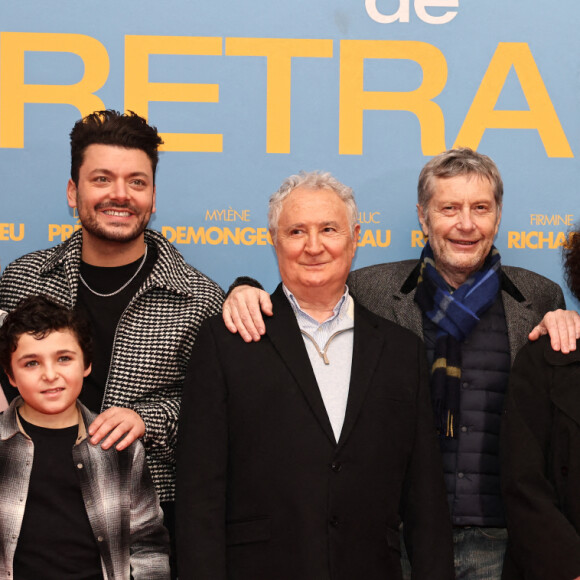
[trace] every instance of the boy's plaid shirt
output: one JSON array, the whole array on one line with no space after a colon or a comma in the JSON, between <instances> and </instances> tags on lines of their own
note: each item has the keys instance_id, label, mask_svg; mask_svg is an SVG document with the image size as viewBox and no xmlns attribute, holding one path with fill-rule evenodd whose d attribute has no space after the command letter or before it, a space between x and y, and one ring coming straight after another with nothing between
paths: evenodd
<instances>
[{"instance_id":1,"label":"boy's plaid shirt","mask_svg":"<svg viewBox=\"0 0 580 580\"><path fill-rule=\"evenodd\" d=\"M88 440L86 428L96 416L79 402L79 434L70 458L77 468L85 507L100 554L104 579L109 580L165 580L169 578L168 550L168 534L162 524L163 518L158 499L146 464L143 445L138 441L122 452L113 449L103 450L100 445L91 445ZM0 417L0 578L13 578L13 561L25 509L35 447L18 420L17 409L23 402L19 396ZM66 559L66 546L61 546L62 556Z\"/></svg>"}]
</instances>

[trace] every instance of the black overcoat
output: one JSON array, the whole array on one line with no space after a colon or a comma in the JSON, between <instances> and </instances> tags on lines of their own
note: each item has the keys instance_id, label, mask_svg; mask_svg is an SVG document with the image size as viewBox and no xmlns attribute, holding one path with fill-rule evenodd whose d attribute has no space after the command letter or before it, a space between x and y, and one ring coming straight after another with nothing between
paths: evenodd
<instances>
[{"instance_id":1,"label":"black overcoat","mask_svg":"<svg viewBox=\"0 0 580 580\"><path fill-rule=\"evenodd\" d=\"M178 547L180 578L200 580L400 580L399 525L402 519L416 579L451 580L453 576L451 529L444 488L441 459L434 430L428 388L424 346L414 334L355 305L353 360L346 415L339 441L335 439L294 314L280 286L272 296L275 316L266 319L266 333L260 342L247 344L226 330L220 317L208 320L197 339L184 390L179 430L177 481Z\"/></svg>"},{"instance_id":2,"label":"black overcoat","mask_svg":"<svg viewBox=\"0 0 580 580\"><path fill-rule=\"evenodd\" d=\"M572 580L580 576L580 349L567 355L552 350L547 336L534 343L528 344L520 351L512 368L501 431L502 488L510 538L503 576L503 580Z\"/></svg>"}]
</instances>

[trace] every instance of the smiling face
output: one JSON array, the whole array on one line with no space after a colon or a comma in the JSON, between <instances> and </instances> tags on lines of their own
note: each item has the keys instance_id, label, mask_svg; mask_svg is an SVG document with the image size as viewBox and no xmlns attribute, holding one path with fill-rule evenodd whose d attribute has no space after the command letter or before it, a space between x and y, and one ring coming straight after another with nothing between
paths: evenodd
<instances>
[{"instance_id":1,"label":"smiling face","mask_svg":"<svg viewBox=\"0 0 580 580\"><path fill-rule=\"evenodd\" d=\"M333 190L325 189L314 190L298 186L283 202L282 209L279 219L275 246L281 278L285 285L297 298L300 303L300 296L310 296L313 290L323 300L337 301L343 293L345 284L356 249L360 227L357 223L354 233L351 232L346 205Z\"/></svg>"},{"instance_id":2,"label":"smiling face","mask_svg":"<svg viewBox=\"0 0 580 580\"><path fill-rule=\"evenodd\" d=\"M74 333L66 329L61 331L53 331L42 338L36 338L31 334L27 333L20 336L16 348L11 357L11 374L9 378L12 385L18 389L24 401L20 411L24 419L33 424L51 428L60 428L75 425L77 421L76 401L81 391L84 378L90 373L91 365L85 368L82 350Z\"/></svg>"},{"instance_id":3,"label":"smiling face","mask_svg":"<svg viewBox=\"0 0 580 580\"><path fill-rule=\"evenodd\" d=\"M462 175L450 178L434 178L434 192L428 203L426 214L421 206L417 205L419 218L424 235L428 236L435 259L437 269L449 285L457 287L464 283L471 274L481 268L492 247L494 238L498 231L501 215L501 209L496 203L492 184L488 180L472 175Z\"/></svg>"},{"instance_id":4,"label":"smiling face","mask_svg":"<svg viewBox=\"0 0 580 580\"><path fill-rule=\"evenodd\" d=\"M91 244L92 239L125 243L142 240L144 231L155 208L155 191L151 161L145 152L139 149L129 149L112 145L92 144L85 150L83 161L79 171L78 186L70 179L67 188L67 198L70 207L77 208L79 217L83 227L83 242Z\"/></svg>"}]
</instances>

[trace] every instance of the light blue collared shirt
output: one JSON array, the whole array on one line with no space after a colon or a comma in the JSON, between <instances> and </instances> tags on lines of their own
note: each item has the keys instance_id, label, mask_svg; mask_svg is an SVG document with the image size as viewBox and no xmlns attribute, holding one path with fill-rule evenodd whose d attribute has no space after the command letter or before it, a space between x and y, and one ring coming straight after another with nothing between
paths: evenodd
<instances>
[{"instance_id":1,"label":"light blue collared shirt","mask_svg":"<svg viewBox=\"0 0 580 580\"><path fill-rule=\"evenodd\" d=\"M289 301L296 316L299 327L302 333L305 345L320 391L336 440L338 442L344 421L348 396L352 362L354 327L354 303L346 284L344 293L334 308L331 316L321 324L301 309L294 295L283 285L284 292Z\"/></svg>"}]
</instances>

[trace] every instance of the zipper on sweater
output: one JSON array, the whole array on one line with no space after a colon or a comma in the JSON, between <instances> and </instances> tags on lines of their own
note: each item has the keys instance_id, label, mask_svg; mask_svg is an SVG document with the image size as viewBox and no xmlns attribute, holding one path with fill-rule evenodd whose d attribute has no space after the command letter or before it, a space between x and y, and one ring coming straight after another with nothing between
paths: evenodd
<instances>
[{"instance_id":1,"label":"zipper on sweater","mask_svg":"<svg viewBox=\"0 0 580 580\"><path fill-rule=\"evenodd\" d=\"M330 362L327 355L327 351L333 339L337 336L352 329L351 327L347 329L343 329L336 332L330 336L323 350L321 350L315 339L310 334L303 330L300 332L305 336L311 341L320 357L321 357L325 364L329 366Z\"/></svg>"}]
</instances>

